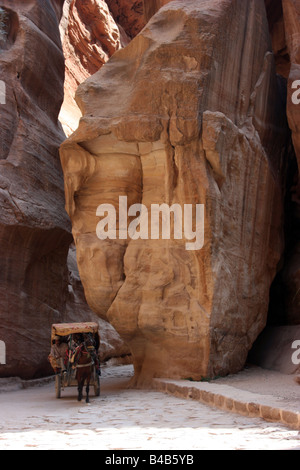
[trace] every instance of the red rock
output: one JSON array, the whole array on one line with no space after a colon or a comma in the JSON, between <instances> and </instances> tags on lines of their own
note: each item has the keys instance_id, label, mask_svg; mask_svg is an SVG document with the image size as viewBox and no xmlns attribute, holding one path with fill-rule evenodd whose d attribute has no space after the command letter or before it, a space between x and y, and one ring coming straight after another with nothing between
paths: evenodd
<instances>
[{"instance_id":1,"label":"red rock","mask_svg":"<svg viewBox=\"0 0 300 470\"><path fill-rule=\"evenodd\" d=\"M125 31L127 35L131 38L135 37L143 28L145 24L143 5L143 0L105 0L116 21Z\"/></svg>"},{"instance_id":2,"label":"red rock","mask_svg":"<svg viewBox=\"0 0 300 470\"><path fill-rule=\"evenodd\" d=\"M66 64L64 89L65 93L64 102L60 114L60 120L67 136L76 130L81 114L75 101L75 94L79 85L91 75L98 71L105 62L113 55L115 51L128 44L129 39L123 30L115 21L109 10L105 0L66 0L64 8L64 15L61 24L61 33Z\"/></svg>"},{"instance_id":3,"label":"red rock","mask_svg":"<svg viewBox=\"0 0 300 470\"><path fill-rule=\"evenodd\" d=\"M281 75L286 78L288 78L290 69L290 59L286 41L286 34L282 6L282 1L272 0L265 0L269 25L270 35L271 33L273 51L275 56L277 73Z\"/></svg>"},{"instance_id":4,"label":"red rock","mask_svg":"<svg viewBox=\"0 0 300 470\"><path fill-rule=\"evenodd\" d=\"M72 241L70 221L64 209L64 187L58 149L65 136L57 119L63 99L64 79L64 59L58 27L62 2L54 2L55 11L50 1L26 2L14 2L13 11L9 8L12 2L1 2L5 9L2 19L4 25L0 43L0 78L6 85L6 103L0 106L2 124L0 130L0 197L1 201L0 218L0 257L1 263L0 286L0 339L6 343L6 366L0 366L0 376L16 376L29 379L53 372L47 359L49 353L51 324L66 321L83 321L96 318L85 302L80 280L76 273L76 262L73 251L68 249ZM102 344L100 349L102 360L113 356L127 354L128 350L112 327L101 321ZM112 38L107 34L107 42Z\"/></svg>"},{"instance_id":5,"label":"red rock","mask_svg":"<svg viewBox=\"0 0 300 470\"><path fill-rule=\"evenodd\" d=\"M155 13L163 6L169 3L172 0L143 0L144 6L144 13L145 21L148 22Z\"/></svg>"},{"instance_id":6,"label":"red rock","mask_svg":"<svg viewBox=\"0 0 300 470\"><path fill-rule=\"evenodd\" d=\"M47 369L47 356L49 352L49 331L52 321L60 321L65 310L65 299L67 292L67 258L71 237L69 220L64 210L64 194L62 173L57 149L65 137L57 118L63 98L64 57L61 48L57 17L49 1L25 2L2 1L2 6L5 10L0 59L0 79L6 84L6 103L1 105L0 150L0 208L0 258L1 262L0 287L0 339L5 341L7 349L7 366L0 366L0 376L18 375L28 379L40 375Z\"/></svg>"},{"instance_id":7,"label":"red rock","mask_svg":"<svg viewBox=\"0 0 300 470\"><path fill-rule=\"evenodd\" d=\"M300 323L300 277L299 244L300 196L300 182L299 178L300 160L300 104L298 99L300 95L300 86L296 85L300 77L300 3L296 0L284 0L280 1L266 0L271 35L276 60L277 72L287 78L287 113L289 126L291 130L294 147L298 164L298 172L296 167L291 182L292 187L287 188L290 203L286 210L286 221L287 225L286 236L286 250L282 274L276 285L282 290L281 301L281 321L293 326ZM275 305L275 313L277 317Z\"/></svg>"},{"instance_id":8,"label":"red rock","mask_svg":"<svg viewBox=\"0 0 300 470\"><path fill-rule=\"evenodd\" d=\"M71 217L80 273L89 305L100 317L108 319L129 345L133 354L137 382L141 384L155 376L199 378L238 371L243 367L252 344L266 323L270 288L282 251L282 208L280 172L286 133L278 100L278 91L265 8L260 0L251 2L190 0L185 2L173 1L160 10L142 31L125 49L119 51L93 76L80 86L76 98L84 115L79 128L60 148L65 179L67 210ZM198 252L188 252L180 240L99 240L96 235L97 207L102 203L118 204L118 195L128 195L128 204L143 202L148 209L152 203L205 203L205 246Z\"/></svg>"},{"instance_id":9,"label":"red rock","mask_svg":"<svg viewBox=\"0 0 300 470\"><path fill-rule=\"evenodd\" d=\"M292 96L295 91L293 87L294 82L299 81L300 84L300 3L296 0L282 0L285 29L286 42L291 64L288 80L287 116L292 133L294 147L298 162L298 168L300 169L300 103L296 104L293 101ZM298 199L300 202L300 180L298 183ZM299 90L300 86L297 86L298 90Z\"/></svg>"},{"instance_id":10,"label":"red rock","mask_svg":"<svg viewBox=\"0 0 300 470\"><path fill-rule=\"evenodd\" d=\"M66 314L65 316L68 322L84 322L88 321L97 322L99 326L100 339L101 337L99 352L101 362L105 362L111 359L118 359L124 356L130 356L130 349L122 340L114 328L106 321L96 316L94 312L87 305L81 280L79 275L76 256L76 250L74 244L72 244L68 254L68 263L67 263L69 272L68 283L68 296L66 302Z\"/></svg>"}]
</instances>

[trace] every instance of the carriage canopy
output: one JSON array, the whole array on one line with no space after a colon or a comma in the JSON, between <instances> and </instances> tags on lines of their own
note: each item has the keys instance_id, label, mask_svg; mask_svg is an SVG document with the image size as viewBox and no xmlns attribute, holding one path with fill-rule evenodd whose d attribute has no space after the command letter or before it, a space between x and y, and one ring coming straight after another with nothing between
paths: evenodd
<instances>
[{"instance_id":1,"label":"carriage canopy","mask_svg":"<svg viewBox=\"0 0 300 470\"><path fill-rule=\"evenodd\" d=\"M97 333L99 328L98 324L95 322L84 322L80 323L67 323L53 324L52 326L51 339L52 342L55 336L63 336L61 337L67 336L72 334L87 333Z\"/></svg>"}]
</instances>

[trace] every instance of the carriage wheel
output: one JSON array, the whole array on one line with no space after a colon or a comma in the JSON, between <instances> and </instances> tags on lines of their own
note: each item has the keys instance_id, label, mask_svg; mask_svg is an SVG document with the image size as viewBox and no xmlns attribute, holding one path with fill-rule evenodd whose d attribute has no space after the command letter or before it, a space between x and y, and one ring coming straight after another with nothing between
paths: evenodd
<instances>
[{"instance_id":1,"label":"carriage wheel","mask_svg":"<svg viewBox=\"0 0 300 470\"><path fill-rule=\"evenodd\" d=\"M56 397L57 399L61 398L61 376L58 374L57 373L55 380L55 385Z\"/></svg>"},{"instance_id":2,"label":"carriage wheel","mask_svg":"<svg viewBox=\"0 0 300 470\"><path fill-rule=\"evenodd\" d=\"M100 379L98 375L95 370L94 375L94 393L96 397L99 397L100 395Z\"/></svg>"}]
</instances>

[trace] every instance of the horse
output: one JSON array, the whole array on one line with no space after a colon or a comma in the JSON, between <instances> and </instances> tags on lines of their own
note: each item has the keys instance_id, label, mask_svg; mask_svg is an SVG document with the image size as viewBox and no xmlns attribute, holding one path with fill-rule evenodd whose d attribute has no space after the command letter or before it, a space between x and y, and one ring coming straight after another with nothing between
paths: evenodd
<instances>
[{"instance_id":1,"label":"horse","mask_svg":"<svg viewBox=\"0 0 300 470\"><path fill-rule=\"evenodd\" d=\"M89 390L90 382L92 374L92 368L94 364L94 361L92 357L94 345L92 344L88 345L86 341L83 341L76 350L75 356L74 360L76 369L76 378L78 386L78 401L81 401L83 397L83 387L86 382L86 403L90 403L89 396Z\"/></svg>"}]
</instances>

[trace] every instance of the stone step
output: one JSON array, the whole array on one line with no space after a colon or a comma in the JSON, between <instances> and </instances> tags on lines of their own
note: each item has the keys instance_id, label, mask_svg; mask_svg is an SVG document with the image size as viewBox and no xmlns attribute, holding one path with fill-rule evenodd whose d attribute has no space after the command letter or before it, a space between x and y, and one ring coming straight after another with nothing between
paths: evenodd
<instances>
[{"instance_id":1,"label":"stone step","mask_svg":"<svg viewBox=\"0 0 300 470\"><path fill-rule=\"evenodd\" d=\"M210 382L193 382L185 380L153 379L153 386L155 390L173 395L182 398L195 400L209 406L215 407L222 410L235 413L252 418L261 418L269 422L280 423L294 429L300 429L300 402L298 407L296 403L291 403L279 397L273 397L269 395L264 395L248 391L242 390L232 386Z\"/></svg>"}]
</instances>

